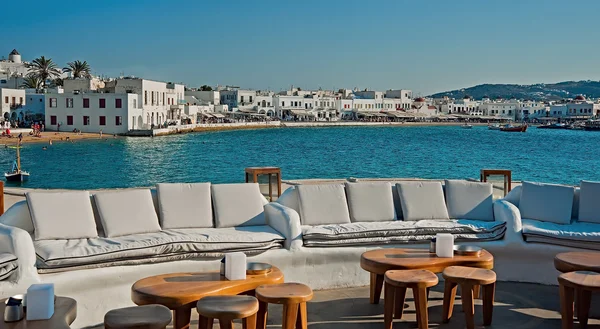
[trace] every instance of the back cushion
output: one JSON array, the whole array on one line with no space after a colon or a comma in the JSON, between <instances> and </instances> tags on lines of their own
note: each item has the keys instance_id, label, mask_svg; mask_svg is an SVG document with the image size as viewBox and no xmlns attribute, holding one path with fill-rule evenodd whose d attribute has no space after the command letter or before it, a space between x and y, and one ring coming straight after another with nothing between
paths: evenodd
<instances>
[{"instance_id":1,"label":"back cushion","mask_svg":"<svg viewBox=\"0 0 600 329\"><path fill-rule=\"evenodd\" d=\"M149 189L136 189L134 190L129 190L106 192L95 194L94 198L106 237L114 237L126 235L157 232L161 230L155 209L151 193Z\"/></svg>"},{"instance_id":2,"label":"back cushion","mask_svg":"<svg viewBox=\"0 0 600 329\"><path fill-rule=\"evenodd\" d=\"M98 236L96 228L92 206L90 200L90 194L86 191L70 191L68 192L28 192L26 196L34 228L34 240L62 239L72 239L93 238Z\"/></svg>"},{"instance_id":3,"label":"back cushion","mask_svg":"<svg viewBox=\"0 0 600 329\"><path fill-rule=\"evenodd\" d=\"M391 221L396 219L392 189L392 185L388 182L382 183L346 183L345 186L351 222L363 222L386 221Z\"/></svg>"},{"instance_id":4,"label":"back cushion","mask_svg":"<svg viewBox=\"0 0 600 329\"><path fill-rule=\"evenodd\" d=\"M276 202L282 205L292 209L299 213L299 206L298 195L296 186L291 186L283 192L281 196L278 198Z\"/></svg>"},{"instance_id":5,"label":"back cushion","mask_svg":"<svg viewBox=\"0 0 600 329\"><path fill-rule=\"evenodd\" d=\"M337 184L325 184L323 185L301 185L297 186L301 223L303 225L315 225L338 224L351 223L348 206L345 193L344 186Z\"/></svg>"},{"instance_id":6,"label":"back cushion","mask_svg":"<svg viewBox=\"0 0 600 329\"><path fill-rule=\"evenodd\" d=\"M203 228L214 227L213 222L210 183L194 183L190 184L182 183L177 183L173 184L157 184L157 190L159 209L159 216L162 229L192 228Z\"/></svg>"},{"instance_id":7,"label":"back cushion","mask_svg":"<svg viewBox=\"0 0 600 329\"><path fill-rule=\"evenodd\" d=\"M215 224L217 228L226 227L247 226L266 225L264 214L264 199L260 191L258 183L241 183L237 184L217 184L211 186L213 206L214 206Z\"/></svg>"},{"instance_id":8,"label":"back cushion","mask_svg":"<svg viewBox=\"0 0 600 329\"><path fill-rule=\"evenodd\" d=\"M600 223L600 182L581 181L580 187L579 198L579 207L578 220L582 222Z\"/></svg>"},{"instance_id":9,"label":"back cushion","mask_svg":"<svg viewBox=\"0 0 600 329\"><path fill-rule=\"evenodd\" d=\"M444 198L444 194L441 182L425 181L416 181L414 182L403 182L396 184L401 202L403 215L404 220L423 220L427 219L444 220L449 220L449 217Z\"/></svg>"},{"instance_id":10,"label":"back cushion","mask_svg":"<svg viewBox=\"0 0 600 329\"><path fill-rule=\"evenodd\" d=\"M519 208L522 218L556 223L561 224L569 224L571 219L574 195L574 187L561 185L525 182L522 185L521 197L519 203Z\"/></svg>"},{"instance_id":11,"label":"back cushion","mask_svg":"<svg viewBox=\"0 0 600 329\"><path fill-rule=\"evenodd\" d=\"M445 195L448 213L450 218L455 219L466 219L475 220L494 221L493 206L493 185L489 183L472 182L461 180L445 180Z\"/></svg>"}]
</instances>

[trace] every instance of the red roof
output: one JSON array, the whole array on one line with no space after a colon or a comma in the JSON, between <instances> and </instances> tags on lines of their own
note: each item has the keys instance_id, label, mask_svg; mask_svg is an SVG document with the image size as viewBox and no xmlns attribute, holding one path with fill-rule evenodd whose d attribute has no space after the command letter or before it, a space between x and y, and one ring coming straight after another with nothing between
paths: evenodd
<instances>
[{"instance_id":1,"label":"red roof","mask_svg":"<svg viewBox=\"0 0 600 329\"><path fill-rule=\"evenodd\" d=\"M420 97L417 98L413 101L418 102L423 102L426 100L424 98Z\"/></svg>"}]
</instances>

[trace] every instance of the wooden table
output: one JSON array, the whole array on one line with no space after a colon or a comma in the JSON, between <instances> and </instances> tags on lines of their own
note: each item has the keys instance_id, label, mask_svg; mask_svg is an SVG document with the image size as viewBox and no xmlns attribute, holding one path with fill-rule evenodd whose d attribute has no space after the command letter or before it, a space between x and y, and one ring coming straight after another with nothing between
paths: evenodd
<instances>
[{"instance_id":1,"label":"wooden table","mask_svg":"<svg viewBox=\"0 0 600 329\"><path fill-rule=\"evenodd\" d=\"M389 270L408 270L421 269L428 270L435 273L441 273L446 267L453 266L465 266L489 269L493 269L494 260L493 255L486 250L482 250L479 256L462 256L456 255L452 258L443 258L437 257L435 253L430 253L428 249L392 248L390 249L379 249L368 251L362 254L361 259L361 267L365 270L371 273L370 282L370 300L371 304L378 304L379 302L384 279L385 272Z\"/></svg>"},{"instance_id":2,"label":"wooden table","mask_svg":"<svg viewBox=\"0 0 600 329\"><path fill-rule=\"evenodd\" d=\"M487 182L488 175L489 176L491 176L495 175L504 176L504 195L505 197L507 193L511 191L512 187L512 171L510 170L498 169L481 169L480 174L480 181L483 182Z\"/></svg>"},{"instance_id":3,"label":"wooden table","mask_svg":"<svg viewBox=\"0 0 600 329\"><path fill-rule=\"evenodd\" d=\"M279 167L249 167L245 169L245 179L246 183L252 182L254 183L258 183L258 175L268 175L269 200L269 201L273 201L273 194L271 181L271 177L275 175L277 182L277 197L281 196L282 191L281 178L281 171Z\"/></svg>"},{"instance_id":4,"label":"wooden table","mask_svg":"<svg viewBox=\"0 0 600 329\"><path fill-rule=\"evenodd\" d=\"M53 316L47 320L28 321L24 318L17 322L11 322L7 323L0 319L0 327L4 329L46 329L50 328L55 329L69 329L71 324L73 323L77 315L77 303L74 299L66 297L61 297L57 296L55 300L55 308ZM5 303L6 299L2 299L0 302L0 315L3 316L6 305Z\"/></svg>"},{"instance_id":5,"label":"wooden table","mask_svg":"<svg viewBox=\"0 0 600 329\"><path fill-rule=\"evenodd\" d=\"M198 300L206 296L225 295L235 295L254 291L259 285L283 283L284 279L283 273L277 267L273 267L269 274L247 275L245 280L228 280L218 272L180 273L165 274L142 279L133 284L131 291L132 301L138 305L158 304L163 305L174 311L174 329L184 329L190 327L191 308L195 308Z\"/></svg>"},{"instance_id":6,"label":"wooden table","mask_svg":"<svg viewBox=\"0 0 600 329\"><path fill-rule=\"evenodd\" d=\"M555 256L554 262L555 268L559 271L563 273L578 271L588 271L600 273L600 252L566 252L564 253L560 253Z\"/></svg>"}]
</instances>

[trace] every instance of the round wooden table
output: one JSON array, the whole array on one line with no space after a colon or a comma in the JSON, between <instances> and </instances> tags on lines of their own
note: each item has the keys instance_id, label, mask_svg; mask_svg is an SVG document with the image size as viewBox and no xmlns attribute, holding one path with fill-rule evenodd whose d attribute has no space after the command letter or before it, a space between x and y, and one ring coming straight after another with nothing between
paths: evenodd
<instances>
[{"instance_id":1,"label":"round wooden table","mask_svg":"<svg viewBox=\"0 0 600 329\"><path fill-rule=\"evenodd\" d=\"M371 304L378 304L380 299L381 292L383 285L385 272L389 270L410 270L421 269L428 270L434 273L441 273L446 267L453 266L464 266L488 269L492 269L494 264L494 259L492 254L485 250L481 250L480 256L470 256L456 255L452 258L443 258L437 257L435 253L430 253L428 249L394 248L388 249L379 249L368 251L362 254L361 259L361 267L365 270L371 273L370 282L370 300Z\"/></svg>"},{"instance_id":2,"label":"round wooden table","mask_svg":"<svg viewBox=\"0 0 600 329\"><path fill-rule=\"evenodd\" d=\"M600 252L567 252L563 253L560 253L555 256L554 261L555 268L559 271L563 273L573 272L578 271L588 271L600 273Z\"/></svg>"},{"instance_id":3,"label":"round wooden table","mask_svg":"<svg viewBox=\"0 0 600 329\"><path fill-rule=\"evenodd\" d=\"M174 329L182 329L189 328L192 308L196 307L197 301L206 296L225 295L235 295L252 292L260 285L283 283L284 279L283 273L274 265L268 274L247 275L245 280L228 280L218 272L178 273L165 274L142 279L133 284L131 291L132 301L138 305L159 304L165 306L174 311Z\"/></svg>"},{"instance_id":4,"label":"round wooden table","mask_svg":"<svg viewBox=\"0 0 600 329\"><path fill-rule=\"evenodd\" d=\"M0 319L0 323L4 325L0 328L13 329L45 329L49 328L58 329L69 329L71 324L75 321L77 314L77 302L73 298L56 296L55 298L54 313L50 319L46 320L27 321L25 317L21 320L17 322L11 322L7 323ZM0 314L3 315L6 305L5 303L6 299L0 299Z\"/></svg>"}]
</instances>

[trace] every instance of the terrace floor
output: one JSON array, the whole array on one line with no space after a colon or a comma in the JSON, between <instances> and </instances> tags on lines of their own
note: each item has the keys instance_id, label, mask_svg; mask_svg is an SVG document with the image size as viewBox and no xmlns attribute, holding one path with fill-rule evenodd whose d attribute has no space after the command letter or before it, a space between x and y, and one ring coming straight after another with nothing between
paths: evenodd
<instances>
[{"instance_id":1,"label":"terrace floor","mask_svg":"<svg viewBox=\"0 0 600 329\"><path fill-rule=\"evenodd\" d=\"M510 328L517 329L540 328L546 329L561 328L558 287L532 284L498 282L497 287L492 326L486 328ZM369 304L369 291L368 287L316 291L313 300L308 303L308 328L313 329L383 329L383 298L378 306ZM462 313L459 288L452 319L449 324L441 324L442 310L443 284L439 284L430 291L429 308L429 328L436 328L461 329L465 328L464 314ZM403 319L394 321L393 329L410 328L416 328L414 305L411 292L407 292L407 303L410 307L405 310ZM268 328L281 328L281 317L282 307L278 305L269 305ZM600 328L600 300L593 300L590 314L589 329ZM475 319L476 328L482 328L482 317L481 300L476 300ZM193 319L191 328L197 328L197 313L193 311ZM236 328L241 328L241 324L236 324ZM214 328L219 328L216 323ZM574 327L578 328L578 322Z\"/></svg>"}]
</instances>

